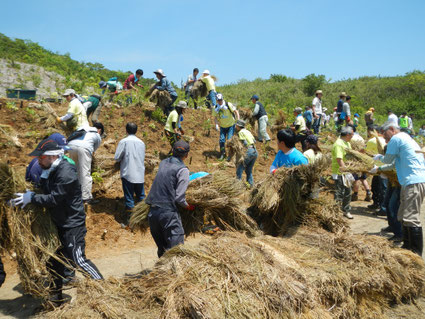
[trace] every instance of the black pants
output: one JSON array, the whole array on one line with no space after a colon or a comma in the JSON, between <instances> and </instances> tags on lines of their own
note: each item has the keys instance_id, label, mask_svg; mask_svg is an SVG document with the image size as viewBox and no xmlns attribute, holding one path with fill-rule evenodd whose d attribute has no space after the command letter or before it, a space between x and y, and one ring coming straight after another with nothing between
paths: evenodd
<instances>
[{"instance_id":1,"label":"black pants","mask_svg":"<svg viewBox=\"0 0 425 319\"><path fill-rule=\"evenodd\" d=\"M164 112L167 117L168 117L168 116L172 110L173 109L173 105L176 100L178 96L170 95L172 101L171 102L165 109Z\"/></svg>"},{"instance_id":2,"label":"black pants","mask_svg":"<svg viewBox=\"0 0 425 319\"><path fill-rule=\"evenodd\" d=\"M158 248L157 253L159 258L164 254L166 250L170 249L175 246L184 243L184 231L179 213L170 209L166 209L157 207L151 207L148 217L150 229L153 238Z\"/></svg>"},{"instance_id":3,"label":"black pants","mask_svg":"<svg viewBox=\"0 0 425 319\"><path fill-rule=\"evenodd\" d=\"M382 204L383 198L384 197L382 193L384 191L382 185L381 177L376 175L372 178L371 186L372 196L373 203L380 206Z\"/></svg>"},{"instance_id":4,"label":"black pants","mask_svg":"<svg viewBox=\"0 0 425 319\"><path fill-rule=\"evenodd\" d=\"M305 131L298 133L295 137L295 139L296 143L300 142L302 147L302 150L305 151L306 151L307 146L305 141L307 137L308 136L306 131Z\"/></svg>"},{"instance_id":5,"label":"black pants","mask_svg":"<svg viewBox=\"0 0 425 319\"><path fill-rule=\"evenodd\" d=\"M5 273L3 264L0 256L0 288L4 282L6 277L6 273Z\"/></svg>"},{"instance_id":6,"label":"black pants","mask_svg":"<svg viewBox=\"0 0 425 319\"><path fill-rule=\"evenodd\" d=\"M170 153L169 151L169 156L172 156L173 154L173 147L175 143L179 140L180 140L180 135L177 134L173 132L167 131L169 130L164 130L166 136L170 144L171 148Z\"/></svg>"},{"instance_id":7,"label":"black pants","mask_svg":"<svg viewBox=\"0 0 425 319\"><path fill-rule=\"evenodd\" d=\"M61 258L73 266L78 267L83 271L84 275L98 280L103 279L103 277L97 268L85 255L85 236L87 231L85 225L80 226L68 229L58 229L58 234L62 247L55 253ZM65 277L65 265L53 258L51 258L48 263L49 269L54 279L54 289L61 290L62 286L62 278Z\"/></svg>"}]
</instances>

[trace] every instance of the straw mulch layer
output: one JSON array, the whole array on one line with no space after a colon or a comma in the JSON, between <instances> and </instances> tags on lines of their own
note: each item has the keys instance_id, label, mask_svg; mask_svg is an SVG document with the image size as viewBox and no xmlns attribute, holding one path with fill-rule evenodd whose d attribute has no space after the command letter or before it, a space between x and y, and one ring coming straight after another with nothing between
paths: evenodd
<instances>
[{"instance_id":1,"label":"straw mulch layer","mask_svg":"<svg viewBox=\"0 0 425 319\"><path fill-rule=\"evenodd\" d=\"M307 220L314 218L314 205L309 204L311 194L315 192L318 188L320 177L330 164L330 158L324 155L321 159L316 160L313 164L297 166L290 168L283 167L278 169L274 175L271 175L257 185L251 192L251 200L250 215L262 226L262 230L267 234L275 236L280 236L285 234L290 226L303 223ZM324 202L320 209L327 210L328 214L322 214L323 218L331 218L330 224L336 224L328 227L334 229L342 229L346 227L346 223L342 218L342 213L332 202L328 203Z\"/></svg>"},{"instance_id":2,"label":"straw mulch layer","mask_svg":"<svg viewBox=\"0 0 425 319\"><path fill-rule=\"evenodd\" d=\"M182 245L169 250L156 264L149 274L133 279L110 279L104 282L87 280L80 283L76 300L50 313L42 315L52 318L203 318L268 318L331 319L372 318L386 319L385 310L395 303L408 302L424 294L425 272L424 264L420 257L406 250L392 249L386 239L373 236L338 234L332 234L320 229L301 228L292 238L275 238L267 236L249 238L239 233L224 232L193 247Z\"/></svg>"},{"instance_id":3,"label":"straw mulch layer","mask_svg":"<svg viewBox=\"0 0 425 319\"><path fill-rule=\"evenodd\" d=\"M190 92L193 98L193 99L197 100L198 98L202 98L207 96L208 94L207 88L204 82L200 81L196 81L191 89L191 91Z\"/></svg>"},{"instance_id":4,"label":"straw mulch layer","mask_svg":"<svg viewBox=\"0 0 425 319\"><path fill-rule=\"evenodd\" d=\"M246 148L243 144L241 140L239 138L238 134L234 134L231 139L226 142L227 154L230 159L234 157L235 155L235 164L238 165L241 163L243 163L246 152Z\"/></svg>"},{"instance_id":5,"label":"straw mulch layer","mask_svg":"<svg viewBox=\"0 0 425 319\"><path fill-rule=\"evenodd\" d=\"M0 124L0 141L4 141L7 143L9 143L18 148L22 148L22 144L19 139L18 135L11 125L4 124Z\"/></svg>"},{"instance_id":6,"label":"straw mulch layer","mask_svg":"<svg viewBox=\"0 0 425 319\"><path fill-rule=\"evenodd\" d=\"M375 163L372 157L364 153L359 152L359 151L347 149L346 159L345 163L346 167L345 172L358 173L367 173L374 167Z\"/></svg>"},{"instance_id":7,"label":"straw mulch layer","mask_svg":"<svg viewBox=\"0 0 425 319\"><path fill-rule=\"evenodd\" d=\"M195 180L190 183L186 193L186 199L188 203L195 205L196 209L192 212L182 209L179 210L182 220L183 227L187 236L195 232L200 232L205 225L211 224L219 226L223 230L232 230L245 231L251 235L255 234L258 230L256 222L246 215L242 208L242 202L238 197L242 194L245 188L243 183L222 172L216 172L203 178ZM130 221L130 228L139 228L142 232L146 231L149 225L148 220L149 206L143 201L135 206Z\"/></svg>"},{"instance_id":8,"label":"straw mulch layer","mask_svg":"<svg viewBox=\"0 0 425 319\"><path fill-rule=\"evenodd\" d=\"M41 208L31 205L28 206L24 209L16 208L12 208L7 205L7 201L15 197L15 192L25 192L25 181L19 176L6 164L2 163L0 166L0 195L1 199L0 214L2 230L0 234L0 241L11 255L15 251L17 263L18 272L24 291L35 296L44 298L47 297L47 290L46 285L51 279L47 271L46 262L55 252L59 246L56 227L52 222L49 214Z\"/></svg>"}]
</instances>

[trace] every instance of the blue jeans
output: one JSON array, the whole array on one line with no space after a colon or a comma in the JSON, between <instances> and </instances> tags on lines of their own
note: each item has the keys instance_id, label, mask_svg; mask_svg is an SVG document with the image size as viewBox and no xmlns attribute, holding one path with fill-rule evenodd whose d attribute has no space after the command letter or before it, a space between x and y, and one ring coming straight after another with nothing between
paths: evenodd
<instances>
[{"instance_id":1,"label":"blue jeans","mask_svg":"<svg viewBox=\"0 0 425 319\"><path fill-rule=\"evenodd\" d=\"M258 154L255 148L248 148L248 149L245 155L245 159L244 159L243 163L239 164L236 171L237 179L241 180L243 171L245 171L245 172L247 176L247 181L252 187L254 182L252 173L255 162L257 158Z\"/></svg>"},{"instance_id":2,"label":"blue jeans","mask_svg":"<svg viewBox=\"0 0 425 319\"><path fill-rule=\"evenodd\" d=\"M226 139L229 140L233 137L235 125L232 126L227 128L220 127L220 136L219 140L220 150L224 150L225 146Z\"/></svg>"},{"instance_id":3,"label":"blue jeans","mask_svg":"<svg viewBox=\"0 0 425 319\"><path fill-rule=\"evenodd\" d=\"M318 118L315 118L313 124L313 129L315 134L318 134L320 129L320 125L322 117L322 114L318 115Z\"/></svg>"},{"instance_id":4,"label":"blue jeans","mask_svg":"<svg viewBox=\"0 0 425 319\"><path fill-rule=\"evenodd\" d=\"M390 193L391 192L388 204L387 211L387 215L388 223L396 237L402 237L402 225L400 221L398 221L397 216L398 211L400 204L400 194L401 188L399 187L391 187Z\"/></svg>"},{"instance_id":5,"label":"blue jeans","mask_svg":"<svg viewBox=\"0 0 425 319\"><path fill-rule=\"evenodd\" d=\"M217 94L214 90L210 90L208 94L208 96L211 102L212 108L215 108L217 104L216 101L216 94Z\"/></svg>"},{"instance_id":6,"label":"blue jeans","mask_svg":"<svg viewBox=\"0 0 425 319\"><path fill-rule=\"evenodd\" d=\"M132 209L135 205L135 201L137 202L136 203L141 201L145 198L144 183L132 183L128 181L124 178L122 178L122 185L124 194L125 202L126 209Z\"/></svg>"}]
</instances>

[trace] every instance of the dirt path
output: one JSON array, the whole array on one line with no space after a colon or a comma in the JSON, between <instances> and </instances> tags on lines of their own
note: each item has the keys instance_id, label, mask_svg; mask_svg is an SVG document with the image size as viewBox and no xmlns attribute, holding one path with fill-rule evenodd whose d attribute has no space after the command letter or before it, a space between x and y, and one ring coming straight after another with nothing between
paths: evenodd
<instances>
[{"instance_id":1,"label":"dirt path","mask_svg":"<svg viewBox=\"0 0 425 319\"><path fill-rule=\"evenodd\" d=\"M105 277L114 276L120 277L134 275L140 273L142 270L151 268L157 260L156 251L156 247L149 233L140 237L140 248L132 249L121 251L114 249L110 251L103 249L103 257L93 258L92 259L98 267ZM30 316L39 303L29 296L22 295L17 274L8 275L7 280L4 285L0 290L0 318L26 318ZM366 207L368 203L360 201L353 203L353 211L354 219L350 221L350 226L355 233L364 233L376 235L380 233L381 228L386 227L387 223L383 217L374 217ZM412 305L404 305L389 309L390 318L425 318L425 300L423 299L418 301L418 306ZM202 239L206 237L202 235L188 238L186 242L187 245L195 245ZM75 289L65 291L69 296L75 296ZM422 220L425 224L425 211L422 215ZM100 251L95 253L100 256Z\"/></svg>"}]
</instances>

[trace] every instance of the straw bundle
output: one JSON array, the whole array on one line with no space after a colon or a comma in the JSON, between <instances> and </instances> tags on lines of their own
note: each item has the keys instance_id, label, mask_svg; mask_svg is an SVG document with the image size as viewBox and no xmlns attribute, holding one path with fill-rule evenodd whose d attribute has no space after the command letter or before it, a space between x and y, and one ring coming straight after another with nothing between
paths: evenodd
<instances>
[{"instance_id":1,"label":"straw bundle","mask_svg":"<svg viewBox=\"0 0 425 319\"><path fill-rule=\"evenodd\" d=\"M180 209L180 213L185 234L189 235L195 232L199 232L206 224L211 223L218 226L222 229L229 230L233 230L246 231L250 234L255 234L258 228L254 221L242 211L242 204L238 197L244 192L244 186L242 182L238 181L222 172L217 172L206 177L194 181L190 183L186 193L186 199L188 203L195 205L196 209L192 212ZM135 206L130 221L130 228L139 228L143 233L148 227L147 217L149 210L149 206L143 201Z\"/></svg>"},{"instance_id":2,"label":"straw bundle","mask_svg":"<svg viewBox=\"0 0 425 319\"><path fill-rule=\"evenodd\" d=\"M145 97L149 97L149 100L154 103L163 110L165 110L165 108L171 104L172 100L170 94L166 90L162 91L155 89L155 86L159 84L157 83L152 85L148 91L146 92Z\"/></svg>"},{"instance_id":3,"label":"straw bundle","mask_svg":"<svg viewBox=\"0 0 425 319\"><path fill-rule=\"evenodd\" d=\"M373 159L368 155L351 149L347 149L346 160L345 165L346 167L345 172L358 173L367 173L374 167L375 163Z\"/></svg>"},{"instance_id":4,"label":"straw bundle","mask_svg":"<svg viewBox=\"0 0 425 319\"><path fill-rule=\"evenodd\" d=\"M59 247L59 241L57 235L57 230L51 220L50 215L41 208L31 205L27 208L23 209L12 208L7 206L6 202L14 197L14 193L25 190L25 182L6 164L2 163L0 166L0 191L1 203L2 226L7 223L6 227L7 231L1 233L2 237L6 235L7 239L2 238L2 242L7 244L5 248L11 253L15 252L17 257L18 271L23 288L25 292L43 298L47 297L47 289L46 285L51 279L47 271L46 263Z\"/></svg>"},{"instance_id":5,"label":"straw bundle","mask_svg":"<svg viewBox=\"0 0 425 319\"><path fill-rule=\"evenodd\" d=\"M249 108L240 108L238 109L240 117L240 118L250 125L252 129L254 129L256 124L256 119L252 114L252 110Z\"/></svg>"},{"instance_id":6,"label":"straw bundle","mask_svg":"<svg viewBox=\"0 0 425 319\"><path fill-rule=\"evenodd\" d=\"M353 150L358 151L364 150L365 146L365 144L363 140L358 139L354 140L352 139L350 142L350 144Z\"/></svg>"},{"instance_id":7,"label":"straw bundle","mask_svg":"<svg viewBox=\"0 0 425 319\"><path fill-rule=\"evenodd\" d=\"M156 264L150 273L138 278L102 281L87 280L80 283L76 300L48 314L49 318L210 318L214 319L223 318L270 318L329 319L334 318L349 319L372 318L387 319L385 311L394 304L411 301L424 294L425 272L424 264L420 257L406 250L392 249L386 240L375 236L332 234L322 230L302 228L291 238L276 238L265 236L250 239L242 234L225 232L203 241L194 247L182 245L169 250Z\"/></svg>"},{"instance_id":8,"label":"straw bundle","mask_svg":"<svg viewBox=\"0 0 425 319\"><path fill-rule=\"evenodd\" d=\"M377 132L378 131L374 130L370 132L371 136L375 137L377 142L378 153L384 155L385 153L384 151L385 145L381 140L381 138Z\"/></svg>"},{"instance_id":9,"label":"straw bundle","mask_svg":"<svg viewBox=\"0 0 425 319\"><path fill-rule=\"evenodd\" d=\"M4 124L0 124L0 138L5 140L8 142L12 143L12 145L18 147L18 148L22 148L22 144L19 140L18 134L16 132L10 125Z\"/></svg>"},{"instance_id":10,"label":"straw bundle","mask_svg":"<svg viewBox=\"0 0 425 319\"><path fill-rule=\"evenodd\" d=\"M276 116L275 121L271 128L271 132L274 134L275 134L280 130L287 128L286 116L282 110L279 110L277 117Z\"/></svg>"},{"instance_id":11,"label":"straw bundle","mask_svg":"<svg viewBox=\"0 0 425 319\"><path fill-rule=\"evenodd\" d=\"M192 97L196 100L199 98L206 97L208 94L207 88L205 83L201 81L195 81L195 82L190 92Z\"/></svg>"},{"instance_id":12,"label":"straw bundle","mask_svg":"<svg viewBox=\"0 0 425 319\"><path fill-rule=\"evenodd\" d=\"M304 165L287 168L283 167L278 169L274 175L270 175L266 179L259 183L257 187L252 190L250 202L251 206L249 209L252 217L260 224L262 224L262 228L265 233L275 236L285 234L289 227L304 221L304 217L308 212L305 206L312 192L317 189L321 174L328 168L330 161L329 157L323 156L310 165Z\"/></svg>"},{"instance_id":13,"label":"straw bundle","mask_svg":"<svg viewBox=\"0 0 425 319\"><path fill-rule=\"evenodd\" d=\"M235 164L238 165L242 163L243 163L246 152L246 148L243 144L239 138L238 134L234 134L231 139L226 142L226 147L228 151L227 154L230 159L234 156L235 156Z\"/></svg>"}]
</instances>

